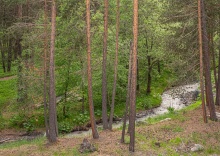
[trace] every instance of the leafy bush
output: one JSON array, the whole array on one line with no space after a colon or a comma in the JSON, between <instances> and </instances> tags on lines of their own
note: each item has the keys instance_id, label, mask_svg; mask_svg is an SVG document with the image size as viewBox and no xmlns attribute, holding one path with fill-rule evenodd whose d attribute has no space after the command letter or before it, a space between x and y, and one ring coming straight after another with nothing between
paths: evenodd
<instances>
[{"instance_id":1,"label":"leafy bush","mask_svg":"<svg viewBox=\"0 0 220 156\"><path fill-rule=\"evenodd\" d=\"M24 121L25 123L24 117L20 115L15 115L10 119L9 120L9 125L12 127L17 127L22 128L23 126Z\"/></svg>"},{"instance_id":2,"label":"leafy bush","mask_svg":"<svg viewBox=\"0 0 220 156\"><path fill-rule=\"evenodd\" d=\"M80 114L75 118L74 117L73 121L75 124L80 126L84 124L89 121L89 117L88 114Z\"/></svg>"},{"instance_id":3,"label":"leafy bush","mask_svg":"<svg viewBox=\"0 0 220 156\"><path fill-rule=\"evenodd\" d=\"M72 128L72 124L70 122L64 121L58 124L58 129L59 133L67 133L71 132Z\"/></svg>"},{"instance_id":4,"label":"leafy bush","mask_svg":"<svg viewBox=\"0 0 220 156\"><path fill-rule=\"evenodd\" d=\"M23 124L23 128L25 128L27 133L33 132L35 128L34 129L34 125L33 121L29 120L31 121L24 122Z\"/></svg>"}]
</instances>

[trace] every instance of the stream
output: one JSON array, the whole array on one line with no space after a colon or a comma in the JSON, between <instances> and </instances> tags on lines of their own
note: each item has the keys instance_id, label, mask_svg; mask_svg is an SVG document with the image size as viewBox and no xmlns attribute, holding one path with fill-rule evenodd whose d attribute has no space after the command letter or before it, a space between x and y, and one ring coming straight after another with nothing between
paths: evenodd
<instances>
[{"instance_id":1,"label":"stream","mask_svg":"<svg viewBox=\"0 0 220 156\"><path fill-rule=\"evenodd\" d=\"M136 123L139 122L145 122L146 119L150 117L154 117L168 112L168 109L171 108L175 110L179 110L189 105L198 97L199 91L198 92L199 84L197 83L193 83L195 84L184 85L176 87L174 87L164 92L161 97L162 98L162 102L160 106L156 108L149 110L143 111L136 114ZM91 127L88 131L76 131L65 135L64 137L68 138L77 137L92 135ZM122 121L117 121L119 122L115 122L112 127L114 129L118 128L122 126ZM98 129L102 129L102 124L98 124L97 127Z\"/></svg>"}]
</instances>

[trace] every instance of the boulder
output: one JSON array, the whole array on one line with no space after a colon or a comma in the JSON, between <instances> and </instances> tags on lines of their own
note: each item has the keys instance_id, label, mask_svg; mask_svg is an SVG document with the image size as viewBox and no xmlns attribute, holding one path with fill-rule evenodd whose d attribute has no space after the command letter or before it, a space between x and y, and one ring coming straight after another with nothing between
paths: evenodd
<instances>
[{"instance_id":1,"label":"boulder","mask_svg":"<svg viewBox=\"0 0 220 156\"><path fill-rule=\"evenodd\" d=\"M89 143L88 139L85 139L84 137L83 142L80 146L79 152L83 153L94 152L98 150L94 147L94 145L90 143Z\"/></svg>"},{"instance_id":2,"label":"boulder","mask_svg":"<svg viewBox=\"0 0 220 156\"><path fill-rule=\"evenodd\" d=\"M195 144L191 149L192 152L202 151L204 148L203 146L199 144Z\"/></svg>"}]
</instances>

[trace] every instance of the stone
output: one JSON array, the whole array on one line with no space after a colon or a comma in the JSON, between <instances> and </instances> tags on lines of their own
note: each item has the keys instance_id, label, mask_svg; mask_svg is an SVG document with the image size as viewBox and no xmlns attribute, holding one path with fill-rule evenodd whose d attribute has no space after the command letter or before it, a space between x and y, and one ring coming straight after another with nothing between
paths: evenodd
<instances>
[{"instance_id":1,"label":"stone","mask_svg":"<svg viewBox=\"0 0 220 156\"><path fill-rule=\"evenodd\" d=\"M168 121L172 119L170 118L166 118L166 119L159 121L161 122Z\"/></svg>"},{"instance_id":2,"label":"stone","mask_svg":"<svg viewBox=\"0 0 220 156\"><path fill-rule=\"evenodd\" d=\"M195 144L191 149L192 152L202 151L204 148L203 146L199 144Z\"/></svg>"},{"instance_id":3,"label":"stone","mask_svg":"<svg viewBox=\"0 0 220 156\"><path fill-rule=\"evenodd\" d=\"M89 143L88 139L85 139L84 137L83 142L80 146L79 152L84 153L93 152L97 151L97 150L93 144Z\"/></svg>"}]
</instances>

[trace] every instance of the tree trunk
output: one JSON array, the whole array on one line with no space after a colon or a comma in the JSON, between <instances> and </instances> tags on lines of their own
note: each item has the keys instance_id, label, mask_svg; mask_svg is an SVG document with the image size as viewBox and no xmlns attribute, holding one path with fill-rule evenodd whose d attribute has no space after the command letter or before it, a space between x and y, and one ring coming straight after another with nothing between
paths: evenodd
<instances>
[{"instance_id":1,"label":"tree trunk","mask_svg":"<svg viewBox=\"0 0 220 156\"><path fill-rule=\"evenodd\" d=\"M107 129L108 128L108 124L107 107L107 76L106 72L107 56L107 46L108 30L108 0L104 0L105 5L104 22L104 30L103 47L103 54L102 71L102 117L103 125L103 129Z\"/></svg>"},{"instance_id":2,"label":"tree trunk","mask_svg":"<svg viewBox=\"0 0 220 156\"><path fill-rule=\"evenodd\" d=\"M132 54L133 50L133 45L131 41L130 45L130 49L129 62L128 76L127 89L126 102L124 115L123 122L122 135L121 139L121 143L124 143L125 134L126 124L128 113L130 100L131 84L132 68L132 58L133 52Z\"/></svg>"},{"instance_id":3,"label":"tree trunk","mask_svg":"<svg viewBox=\"0 0 220 156\"><path fill-rule=\"evenodd\" d=\"M11 70L12 54L12 39L9 39L8 51L8 55L7 68L7 72L10 72Z\"/></svg>"},{"instance_id":4,"label":"tree trunk","mask_svg":"<svg viewBox=\"0 0 220 156\"><path fill-rule=\"evenodd\" d=\"M151 81L152 79L151 75L152 69L151 60L151 56L149 56L147 57L148 63L148 72L147 85L147 89L146 94L150 94L151 92Z\"/></svg>"},{"instance_id":5,"label":"tree trunk","mask_svg":"<svg viewBox=\"0 0 220 156\"><path fill-rule=\"evenodd\" d=\"M216 89L216 105L220 106L220 46L219 48L219 54L218 59L219 63L218 68L218 79Z\"/></svg>"},{"instance_id":6,"label":"tree trunk","mask_svg":"<svg viewBox=\"0 0 220 156\"><path fill-rule=\"evenodd\" d=\"M54 74L55 68L54 58L55 48L55 42L56 24L56 7L55 0L52 0L52 7L51 24L51 35L50 52L50 66L49 70L50 78L49 95L49 140L52 144L53 143L57 141L58 132L57 125L57 120L56 105L56 101L55 84L55 72Z\"/></svg>"},{"instance_id":7,"label":"tree trunk","mask_svg":"<svg viewBox=\"0 0 220 156\"><path fill-rule=\"evenodd\" d=\"M90 0L86 0L86 14L87 30L87 66L88 82L88 96L90 112L90 117L92 132L94 140L95 139L99 138L98 132L97 132L95 119L94 112L93 98L92 93L92 81L91 64L91 45L90 28Z\"/></svg>"},{"instance_id":8,"label":"tree trunk","mask_svg":"<svg viewBox=\"0 0 220 156\"><path fill-rule=\"evenodd\" d=\"M216 115L214 102L212 88L211 78L210 65L210 61L208 41L208 37L206 27L206 19L204 2L205 1L201 0L201 11L202 15L201 19L202 27L202 36L204 53L204 60L205 76L205 80L206 90L207 100L210 112L210 119L213 120L217 120Z\"/></svg>"},{"instance_id":9,"label":"tree trunk","mask_svg":"<svg viewBox=\"0 0 220 156\"><path fill-rule=\"evenodd\" d=\"M210 37L210 46L212 58L212 66L214 73L213 77L214 75L215 84L215 88L217 85L217 75L216 64L215 60L216 62L215 57L214 43L213 39L214 35L213 37L213 32L212 30Z\"/></svg>"},{"instance_id":10,"label":"tree trunk","mask_svg":"<svg viewBox=\"0 0 220 156\"><path fill-rule=\"evenodd\" d=\"M216 103L214 103L218 106L220 106L220 45L218 48L219 52L218 61L218 75L216 89ZM219 24L220 22L220 13L218 17L219 17ZM219 34L217 35L220 35L220 28L219 30Z\"/></svg>"},{"instance_id":11,"label":"tree trunk","mask_svg":"<svg viewBox=\"0 0 220 156\"><path fill-rule=\"evenodd\" d=\"M202 38L202 34L201 19L201 4L200 0L198 0L198 25L199 39L199 43L200 59L200 80L201 96L202 102L203 116L204 122L207 123L207 120L206 109L204 95L204 87L203 72L203 51Z\"/></svg>"},{"instance_id":12,"label":"tree trunk","mask_svg":"<svg viewBox=\"0 0 220 156\"><path fill-rule=\"evenodd\" d=\"M139 77L139 61L137 57L137 90L138 94L140 90Z\"/></svg>"},{"instance_id":13,"label":"tree trunk","mask_svg":"<svg viewBox=\"0 0 220 156\"><path fill-rule=\"evenodd\" d=\"M117 0L117 9L116 24L116 47L115 56L114 71L114 82L112 96L112 100L111 109L110 116L109 125L109 129L112 130L112 127L114 112L115 99L116 93L117 77L118 69L118 58L119 42L119 28L120 20L119 22L120 18L119 20L120 16L120 9L119 11L120 7L119 9L120 5L120 0Z\"/></svg>"},{"instance_id":14,"label":"tree trunk","mask_svg":"<svg viewBox=\"0 0 220 156\"><path fill-rule=\"evenodd\" d=\"M136 93L137 75L137 51L138 33L138 0L133 0L134 9L133 12L134 12L133 19L133 61L132 71L131 86L131 90L130 107L130 119L129 123L130 127L130 138L129 151L130 151L134 152L135 142L135 126L136 108Z\"/></svg>"},{"instance_id":15,"label":"tree trunk","mask_svg":"<svg viewBox=\"0 0 220 156\"><path fill-rule=\"evenodd\" d=\"M1 51L2 61L2 65L3 71L5 74L6 70L5 59L5 55L2 41L1 44Z\"/></svg>"},{"instance_id":16,"label":"tree trunk","mask_svg":"<svg viewBox=\"0 0 220 156\"><path fill-rule=\"evenodd\" d=\"M44 114L45 126L46 132L46 136L49 140L48 136L49 138L49 131L48 114L48 96L47 98L48 92L48 63L47 65L48 57L48 34L47 36L48 28L48 15L47 13L48 9L47 4L47 0L44 0L44 30L44 57L43 61L44 65Z\"/></svg>"}]
</instances>

